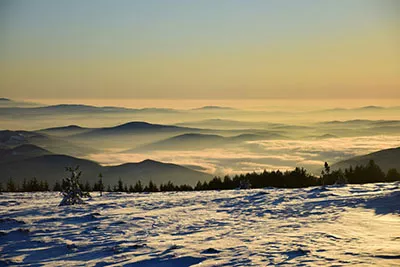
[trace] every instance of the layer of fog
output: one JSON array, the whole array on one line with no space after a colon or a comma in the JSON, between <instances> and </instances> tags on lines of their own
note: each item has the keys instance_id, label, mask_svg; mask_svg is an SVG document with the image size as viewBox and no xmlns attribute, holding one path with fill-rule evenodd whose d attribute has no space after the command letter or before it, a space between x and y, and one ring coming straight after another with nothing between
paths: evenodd
<instances>
[{"instance_id":1,"label":"layer of fog","mask_svg":"<svg viewBox=\"0 0 400 267\"><path fill-rule=\"evenodd\" d=\"M105 112L101 110L94 112L64 111L62 108L56 112L33 114L20 109L17 114L11 109L0 108L0 129L21 130L37 130L45 128L72 125L78 125L91 128L116 126L127 122L138 121L195 128L178 132L161 133L156 131L143 134L137 133L117 134L95 138L80 138L63 134L62 139L82 147L88 147L100 152L82 156L105 165L111 165L150 159L179 164L218 175L277 169L284 170L300 166L318 174L325 161L331 163L383 149L400 146L400 108L395 106L377 107L376 106L343 108L338 109L329 107L324 108L316 101L313 106L293 105L289 102L280 106L259 106L253 109L237 106L232 108L209 106L197 109L177 107L171 110L159 105L157 109L136 110L119 112ZM174 143L175 148L144 150L135 150L144 145L148 145L187 133L213 134L227 138L244 134L262 136L256 140L243 140L226 144L216 144L200 139L192 141L198 143L196 149L190 148L191 143ZM80 154L67 151L65 154L76 155ZM63 151L51 151L59 154Z\"/></svg>"},{"instance_id":2,"label":"layer of fog","mask_svg":"<svg viewBox=\"0 0 400 267\"><path fill-rule=\"evenodd\" d=\"M317 175L325 162L333 163L359 155L365 154L384 149L400 146L400 136L380 136L375 136L332 138L320 140L272 140L252 141L246 142L246 144L237 148L233 147L221 149L188 150L168 151L158 151L135 153L121 153L117 150L110 150L104 153L98 154L90 154L89 158L106 165L112 165L127 162L136 162L149 158L165 162L172 162L178 164L189 166L195 169L205 171L217 175L233 174L238 173L267 170L285 170L294 168L295 166L304 167Z\"/></svg>"},{"instance_id":3,"label":"layer of fog","mask_svg":"<svg viewBox=\"0 0 400 267\"><path fill-rule=\"evenodd\" d=\"M352 120L356 119L369 120L400 120L400 107L373 108L337 109L314 109L310 111L288 106L283 106L279 108L275 107L265 107L259 110L233 109L175 109L170 112L166 109L152 110L125 112L121 113L117 112L95 112L91 113L65 112L54 113L53 111L39 115L14 110L0 107L0 129L19 130L32 130L69 125L77 125L90 128L97 127L106 127L125 123L133 121L144 121L152 123L167 124L180 124L188 126L193 126L219 128L224 128L223 124L215 127L215 123L208 123L207 120L219 119L223 120L240 121L244 124L237 123L237 127L247 128L249 127L259 129L265 127L267 123L278 123L298 125L308 125L319 122L337 120Z\"/></svg>"}]
</instances>

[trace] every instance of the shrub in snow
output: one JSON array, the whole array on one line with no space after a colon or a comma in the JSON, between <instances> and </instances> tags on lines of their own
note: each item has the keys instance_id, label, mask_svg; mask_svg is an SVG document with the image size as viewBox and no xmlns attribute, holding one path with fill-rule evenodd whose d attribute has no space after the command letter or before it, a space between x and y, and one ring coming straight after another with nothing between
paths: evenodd
<instances>
[{"instance_id":1,"label":"shrub in snow","mask_svg":"<svg viewBox=\"0 0 400 267\"><path fill-rule=\"evenodd\" d=\"M84 197L88 195L88 193L83 193L79 184L79 179L82 173L83 172L79 171L79 165L75 168L67 167L65 171L70 172L70 177L67 177L63 182L63 186L62 193L64 197L63 198L59 205L60 206L70 205L81 204L85 204L81 197Z\"/></svg>"},{"instance_id":2,"label":"shrub in snow","mask_svg":"<svg viewBox=\"0 0 400 267\"><path fill-rule=\"evenodd\" d=\"M241 180L239 186L240 189L249 189L251 188L251 184L249 180Z\"/></svg>"}]
</instances>

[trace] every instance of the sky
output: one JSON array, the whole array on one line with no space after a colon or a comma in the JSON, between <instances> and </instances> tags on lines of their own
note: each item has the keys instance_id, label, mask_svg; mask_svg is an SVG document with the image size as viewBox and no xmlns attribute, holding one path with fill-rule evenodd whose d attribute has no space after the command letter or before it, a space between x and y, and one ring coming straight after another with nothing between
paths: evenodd
<instances>
[{"instance_id":1,"label":"sky","mask_svg":"<svg viewBox=\"0 0 400 267\"><path fill-rule=\"evenodd\" d=\"M339 0L335 1L289 0L278 0L160 1L150 0L136 1L120 0L116 1L94 0L78 1L30 0L0 0L0 97L23 99L240 99L300 98L400 98L400 10L400 0Z\"/></svg>"}]
</instances>

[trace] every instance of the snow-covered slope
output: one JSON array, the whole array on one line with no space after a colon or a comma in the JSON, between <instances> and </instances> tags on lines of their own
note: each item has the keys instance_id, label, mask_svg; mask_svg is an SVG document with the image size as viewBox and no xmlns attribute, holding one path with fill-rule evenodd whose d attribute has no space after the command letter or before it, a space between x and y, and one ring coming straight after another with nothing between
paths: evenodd
<instances>
[{"instance_id":1,"label":"snow-covered slope","mask_svg":"<svg viewBox=\"0 0 400 267\"><path fill-rule=\"evenodd\" d=\"M99 197L97 193L85 206L57 207L61 197L56 193L3 193L0 197L0 265L30 266L40 264L48 266L103 266L113 264L117 266L226 266L339 266L354 265L397 266L400 262L400 183L383 184L351 185L343 187L318 187L302 189L270 189L167 193L137 194L112 193Z\"/></svg>"},{"instance_id":2,"label":"snow-covered slope","mask_svg":"<svg viewBox=\"0 0 400 267\"><path fill-rule=\"evenodd\" d=\"M332 165L332 169L343 169L348 168L351 166L363 165L363 166L367 165L370 160L372 160L381 167L383 171L387 172L390 169L395 169L400 170L400 147L396 147L398 148L393 148L381 150L368 154L355 157L345 160L339 162Z\"/></svg>"}]
</instances>

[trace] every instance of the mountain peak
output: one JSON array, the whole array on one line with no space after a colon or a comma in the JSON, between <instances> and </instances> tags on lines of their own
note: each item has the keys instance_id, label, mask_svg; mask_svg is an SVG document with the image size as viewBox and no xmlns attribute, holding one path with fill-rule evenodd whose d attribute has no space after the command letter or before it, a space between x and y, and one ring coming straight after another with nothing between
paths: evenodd
<instances>
[{"instance_id":1,"label":"mountain peak","mask_svg":"<svg viewBox=\"0 0 400 267\"><path fill-rule=\"evenodd\" d=\"M120 130L135 129L141 130L154 129L162 129L160 128L167 129L165 128L171 129L175 129L179 128L179 127L171 125L167 125L155 124L150 123L141 121L132 121L134 122L130 122L119 125L112 127L106 129L116 129Z\"/></svg>"},{"instance_id":2,"label":"mountain peak","mask_svg":"<svg viewBox=\"0 0 400 267\"><path fill-rule=\"evenodd\" d=\"M49 131L54 130L69 130L80 129L84 129L80 126L76 125L68 125L68 126L52 127L53 128L42 129L45 130Z\"/></svg>"},{"instance_id":3,"label":"mountain peak","mask_svg":"<svg viewBox=\"0 0 400 267\"><path fill-rule=\"evenodd\" d=\"M110 128L117 129L146 129L163 127L162 125L154 124L149 123L141 121L132 121L134 122L129 122Z\"/></svg>"},{"instance_id":4,"label":"mountain peak","mask_svg":"<svg viewBox=\"0 0 400 267\"><path fill-rule=\"evenodd\" d=\"M373 110L384 109L383 107L379 106L369 105L371 106L365 106L360 108L360 109L367 110Z\"/></svg>"},{"instance_id":5,"label":"mountain peak","mask_svg":"<svg viewBox=\"0 0 400 267\"><path fill-rule=\"evenodd\" d=\"M229 107L220 106L208 105L209 106L205 106L198 108L193 109L195 110L233 110L233 108Z\"/></svg>"},{"instance_id":6,"label":"mountain peak","mask_svg":"<svg viewBox=\"0 0 400 267\"><path fill-rule=\"evenodd\" d=\"M164 164L161 162L150 159L146 159L140 162L137 163L139 164Z\"/></svg>"}]
</instances>

